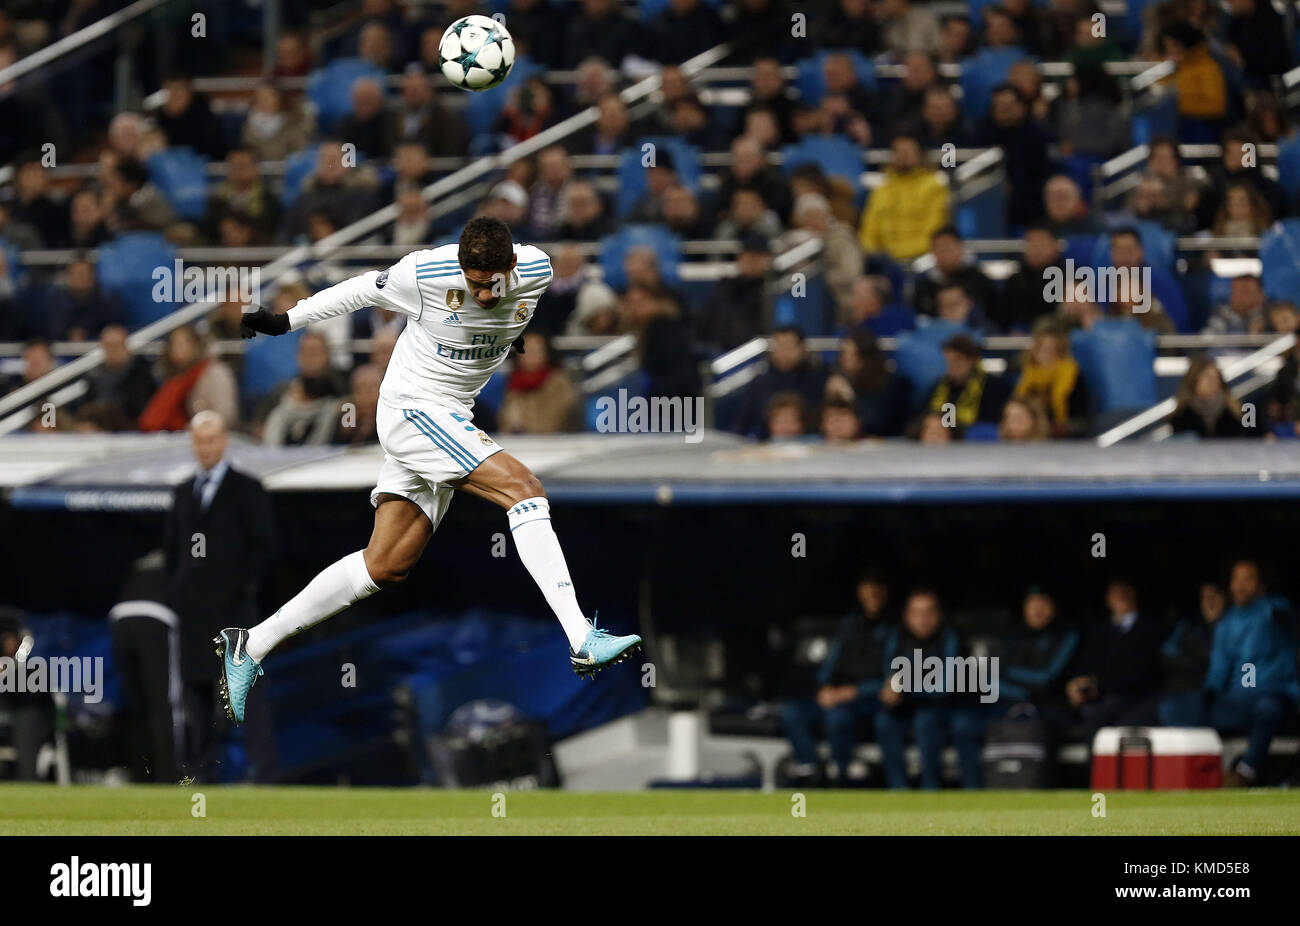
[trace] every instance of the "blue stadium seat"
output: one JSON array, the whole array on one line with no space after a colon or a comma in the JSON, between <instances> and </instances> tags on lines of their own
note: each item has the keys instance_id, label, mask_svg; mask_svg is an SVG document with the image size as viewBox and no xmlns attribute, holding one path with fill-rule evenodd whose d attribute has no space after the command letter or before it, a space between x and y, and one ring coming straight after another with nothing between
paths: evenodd
<instances>
[{"instance_id":1,"label":"blue stadium seat","mask_svg":"<svg viewBox=\"0 0 1300 926\"><path fill-rule=\"evenodd\" d=\"M1107 158L1075 154L1058 159L1061 171L1071 179L1079 186L1082 198L1086 202L1092 202L1094 169L1105 162Z\"/></svg>"},{"instance_id":2,"label":"blue stadium seat","mask_svg":"<svg viewBox=\"0 0 1300 926\"><path fill-rule=\"evenodd\" d=\"M0 237L0 252L3 256L8 273L15 284L20 285L25 276L25 269L22 259L20 249L7 239Z\"/></svg>"},{"instance_id":3,"label":"blue stadium seat","mask_svg":"<svg viewBox=\"0 0 1300 926\"><path fill-rule=\"evenodd\" d=\"M1263 265L1262 282L1267 295L1274 299L1295 300L1300 292L1300 219L1288 219L1276 223L1260 237L1259 256Z\"/></svg>"},{"instance_id":4,"label":"blue stadium seat","mask_svg":"<svg viewBox=\"0 0 1300 926\"><path fill-rule=\"evenodd\" d=\"M860 51L849 49L837 49L833 51L824 51L796 62L797 74L795 85L802 101L813 106L819 105L826 92L826 86L823 68L825 60L830 54L847 54L852 58L859 81L866 90L873 90L877 84L874 63Z\"/></svg>"},{"instance_id":5,"label":"blue stadium seat","mask_svg":"<svg viewBox=\"0 0 1300 926\"><path fill-rule=\"evenodd\" d=\"M280 384L289 380L298 373L296 355L302 329L277 338L256 338L247 342L241 381L241 393L245 399L255 399L267 396Z\"/></svg>"},{"instance_id":6,"label":"blue stadium seat","mask_svg":"<svg viewBox=\"0 0 1300 926\"><path fill-rule=\"evenodd\" d=\"M691 190L698 190L700 176L699 149L678 138L670 136L652 136L641 138L621 155L617 174L619 187L616 199L616 211L621 216L626 216L646 190L646 168L642 166L644 145L653 144L657 148L670 152L675 171L683 184Z\"/></svg>"},{"instance_id":7,"label":"blue stadium seat","mask_svg":"<svg viewBox=\"0 0 1300 926\"><path fill-rule=\"evenodd\" d=\"M981 119L986 115L990 104L993 88L1004 82L1012 65L1018 61L1031 57L1022 48L986 48L961 61L962 71L960 79L963 112L972 120Z\"/></svg>"},{"instance_id":8,"label":"blue stadium seat","mask_svg":"<svg viewBox=\"0 0 1300 926\"><path fill-rule=\"evenodd\" d=\"M805 295L797 297L787 292L777 297L773 307L773 327L795 327L804 332L805 336L818 337L831 334L835 328L834 307L823 277L819 276L808 278Z\"/></svg>"},{"instance_id":9,"label":"blue stadium seat","mask_svg":"<svg viewBox=\"0 0 1300 926\"><path fill-rule=\"evenodd\" d=\"M495 411L499 410L507 389L510 374L504 370L498 370L489 379L476 398L475 404L482 403Z\"/></svg>"},{"instance_id":10,"label":"blue stadium seat","mask_svg":"<svg viewBox=\"0 0 1300 926\"><path fill-rule=\"evenodd\" d=\"M1277 166L1280 184L1290 197L1295 197L1300 190L1300 135L1280 142L1278 147Z\"/></svg>"},{"instance_id":11,"label":"blue stadium seat","mask_svg":"<svg viewBox=\"0 0 1300 926\"><path fill-rule=\"evenodd\" d=\"M997 442L999 438L999 424L992 422L976 422L965 429L964 440L968 442Z\"/></svg>"},{"instance_id":12,"label":"blue stadium seat","mask_svg":"<svg viewBox=\"0 0 1300 926\"><path fill-rule=\"evenodd\" d=\"M955 214L954 223L964 238L1006 238L1006 194L1003 185L999 184L984 190L957 206Z\"/></svg>"},{"instance_id":13,"label":"blue stadium seat","mask_svg":"<svg viewBox=\"0 0 1300 926\"><path fill-rule=\"evenodd\" d=\"M631 248L650 247L659 258L660 271L665 282L674 283L678 276L678 266L680 262L680 239L663 226L635 224L625 226L618 231L600 240L601 254L600 260L605 282L617 291L623 289L627 283L623 265L624 257Z\"/></svg>"},{"instance_id":14,"label":"blue stadium seat","mask_svg":"<svg viewBox=\"0 0 1300 926\"><path fill-rule=\"evenodd\" d=\"M963 327L944 322L934 322L898 336L893 357L897 371L911 383L913 398L919 403L931 392L935 384L945 375L946 365L941 346L952 336L959 333L969 334L978 339L978 335Z\"/></svg>"},{"instance_id":15,"label":"blue stadium seat","mask_svg":"<svg viewBox=\"0 0 1300 926\"><path fill-rule=\"evenodd\" d=\"M1218 276L1212 274L1209 281L1207 299L1208 304L1213 307L1227 302L1230 296L1231 278Z\"/></svg>"},{"instance_id":16,"label":"blue stadium seat","mask_svg":"<svg viewBox=\"0 0 1300 926\"><path fill-rule=\"evenodd\" d=\"M1121 409L1138 409L1154 404L1157 397L1156 381L1153 364L1156 354L1156 336L1131 319L1105 319L1096 322L1090 330L1076 330L1070 337L1072 351L1088 385L1097 412L1102 414Z\"/></svg>"},{"instance_id":17,"label":"blue stadium seat","mask_svg":"<svg viewBox=\"0 0 1300 926\"><path fill-rule=\"evenodd\" d=\"M793 144L785 145L782 149L783 160L782 169L788 175L801 165L807 163L819 164L827 175L846 178L860 195L863 189L862 176L865 169L862 148L845 138L837 136L812 136Z\"/></svg>"},{"instance_id":18,"label":"blue stadium seat","mask_svg":"<svg viewBox=\"0 0 1300 926\"><path fill-rule=\"evenodd\" d=\"M945 373L946 367L941 349L936 345L915 336L915 331L898 336L894 353L895 368L911 385L914 404L921 404Z\"/></svg>"},{"instance_id":19,"label":"blue stadium seat","mask_svg":"<svg viewBox=\"0 0 1300 926\"><path fill-rule=\"evenodd\" d=\"M982 334L966 326L934 318L923 316L919 318L915 333L917 337L941 347L950 338L959 334L964 334L970 336L978 342L982 341Z\"/></svg>"},{"instance_id":20,"label":"blue stadium seat","mask_svg":"<svg viewBox=\"0 0 1300 926\"><path fill-rule=\"evenodd\" d=\"M1192 269L1183 274L1179 280L1186 303L1189 331L1200 332L1207 322L1216 304L1225 300L1229 281L1213 274L1208 270Z\"/></svg>"},{"instance_id":21,"label":"blue stadium seat","mask_svg":"<svg viewBox=\"0 0 1300 926\"><path fill-rule=\"evenodd\" d=\"M1170 93L1158 98L1150 105L1135 112L1132 121L1132 142L1135 146L1149 144L1153 138L1161 136L1176 136L1178 131L1178 114L1176 97Z\"/></svg>"},{"instance_id":22,"label":"blue stadium seat","mask_svg":"<svg viewBox=\"0 0 1300 926\"><path fill-rule=\"evenodd\" d=\"M1097 248L1097 236L1090 234L1085 235L1070 235L1064 237L1065 247L1063 255L1064 259L1072 259L1076 265L1091 265Z\"/></svg>"},{"instance_id":23,"label":"blue stadium seat","mask_svg":"<svg viewBox=\"0 0 1300 926\"><path fill-rule=\"evenodd\" d=\"M890 337L916 329L916 314L910 306L904 303L888 303L882 308L881 312L864 326L874 333L878 337Z\"/></svg>"},{"instance_id":24,"label":"blue stadium seat","mask_svg":"<svg viewBox=\"0 0 1300 926\"><path fill-rule=\"evenodd\" d=\"M146 163L151 180L164 194L179 216L185 219L195 220L203 218L207 205L208 189L205 159L187 147L163 149L150 156Z\"/></svg>"},{"instance_id":25,"label":"blue stadium seat","mask_svg":"<svg viewBox=\"0 0 1300 926\"><path fill-rule=\"evenodd\" d=\"M380 82L381 86L386 87L384 72L368 60L358 58L340 58L308 74L307 96L317 108L318 121L327 132L332 130L335 124L351 110L351 91L354 83L361 78L372 78Z\"/></svg>"},{"instance_id":26,"label":"blue stadium seat","mask_svg":"<svg viewBox=\"0 0 1300 926\"><path fill-rule=\"evenodd\" d=\"M122 301L128 328L135 329L165 316L175 309L175 303L154 301L153 292L155 285L154 274L155 268L165 268L171 274L176 254L174 248L164 240L161 234L150 232L135 232L122 235L100 247L97 268L98 281L105 291L116 294Z\"/></svg>"},{"instance_id":27,"label":"blue stadium seat","mask_svg":"<svg viewBox=\"0 0 1300 926\"><path fill-rule=\"evenodd\" d=\"M306 179L315 167L319 151L319 145L314 145L289 155L285 160L284 168L282 201L286 207L290 206L297 198Z\"/></svg>"},{"instance_id":28,"label":"blue stadium seat","mask_svg":"<svg viewBox=\"0 0 1300 926\"><path fill-rule=\"evenodd\" d=\"M490 133L502 109L507 101L511 88L519 85L530 77L542 71L542 66L524 55L519 55L508 77L501 85L486 91L469 93L464 112L464 118L472 136L478 136Z\"/></svg>"},{"instance_id":29,"label":"blue stadium seat","mask_svg":"<svg viewBox=\"0 0 1300 926\"><path fill-rule=\"evenodd\" d=\"M587 397L584 404L584 426L587 431L596 431L601 409L598 405L599 399L608 398L617 402L620 390L626 390L628 397L646 396L649 388L648 375L642 370L636 370L616 382L611 384L598 392ZM608 408L608 403L602 403Z\"/></svg>"}]
</instances>

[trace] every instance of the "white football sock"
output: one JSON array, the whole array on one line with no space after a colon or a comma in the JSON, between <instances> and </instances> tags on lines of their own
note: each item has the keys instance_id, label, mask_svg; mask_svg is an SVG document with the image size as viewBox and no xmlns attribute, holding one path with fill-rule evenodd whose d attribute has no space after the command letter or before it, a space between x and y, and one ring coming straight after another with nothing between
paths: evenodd
<instances>
[{"instance_id":1,"label":"white football sock","mask_svg":"<svg viewBox=\"0 0 1300 926\"><path fill-rule=\"evenodd\" d=\"M591 627L578 605L576 595L562 550L551 524L548 499L540 496L521 501L508 509L508 522L520 557L560 622L569 641L570 648L575 651L581 647Z\"/></svg>"},{"instance_id":2,"label":"white football sock","mask_svg":"<svg viewBox=\"0 0 1300 926\"><path fill-rule=\"evenodd\" d=\"M267 654L283 640L336 614L352 604L373 594L379 590L368 572L362 551L356 551L324 569L300 592L270 617L250 630L245 652L256 662L261 663Z\"/></svg>"}]
</instances>

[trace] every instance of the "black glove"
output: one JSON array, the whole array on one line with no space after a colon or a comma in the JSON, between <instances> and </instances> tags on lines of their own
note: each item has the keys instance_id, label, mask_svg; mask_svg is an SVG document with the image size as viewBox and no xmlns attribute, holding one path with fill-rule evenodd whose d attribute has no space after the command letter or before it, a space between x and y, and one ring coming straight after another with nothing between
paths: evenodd
<instances>
[{"instance_id":1,"label":"black glove","mask_svg":"<svg viewBox=\"0 0 1300 926\"><path fill-rule=\"evenodd\" d=\"M270 312L263 308L259 308L254 311L242 314L240 327L242 338L253 338L258 333L270 335L281 335L287 333L290 329L290 321L287 314L278 314Z\"/></svg>"}]
</instances>

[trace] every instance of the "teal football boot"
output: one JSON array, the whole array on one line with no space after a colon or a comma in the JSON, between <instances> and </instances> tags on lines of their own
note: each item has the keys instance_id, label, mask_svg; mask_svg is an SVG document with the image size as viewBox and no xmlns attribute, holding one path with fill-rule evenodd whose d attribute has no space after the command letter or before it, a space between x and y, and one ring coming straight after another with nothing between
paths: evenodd
<instances>
[{"instance_id":1,"label":"teal football boot","mask_svg":"<svg viewBox=\"0 0 1300 926\"><path fill-rule=\"evenodd\" d=\"M578 651L570 650L570 660L572 669L579 677L594 679L594 675L602 669L630 658L642 645L642 637L635 635L615 636L598 628L593 620L592 627Z\"/></svg>"},{"instance_id":2,"label":"teal football boot","mask_svg":"<svg viewBox=\"0 0 1300 926\"><path fill-rule=\"evenodd\" d=\"M262 667L245 653L248 631L240 628L226 628L215 637L216 653L221 659L220 689L224 708L229 719L237 725L244 722L247 696L257 678L264 674Z\"/></svg>"}]
</instances>

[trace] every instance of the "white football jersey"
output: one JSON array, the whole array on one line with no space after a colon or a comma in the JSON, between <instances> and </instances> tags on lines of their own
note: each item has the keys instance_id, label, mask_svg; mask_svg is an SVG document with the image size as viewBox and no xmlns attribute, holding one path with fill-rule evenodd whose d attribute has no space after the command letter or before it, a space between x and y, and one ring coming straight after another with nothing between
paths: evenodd
<instances>
[{"instance_id":1,"label":"white football jersey","mask_svg":"<svg viewBox=\"0 0 1300 926\"><path fill-rule=\"evenodd\" d=\"M513 342L523 333L553 275L546 253L533 246L515 244L517 263L506 282L506 293L492 309L482 308L473 297L458 262L457 243L412 252L386 271L368 271L298 302L288 313L292 331L315 321L351 312L367 306L379 306L404 314L409 320L400 335L381 386L380 397L391 406L402 408L431 404L469 411L477 394L503 362Z\"/></svg>"}]
</instances>

